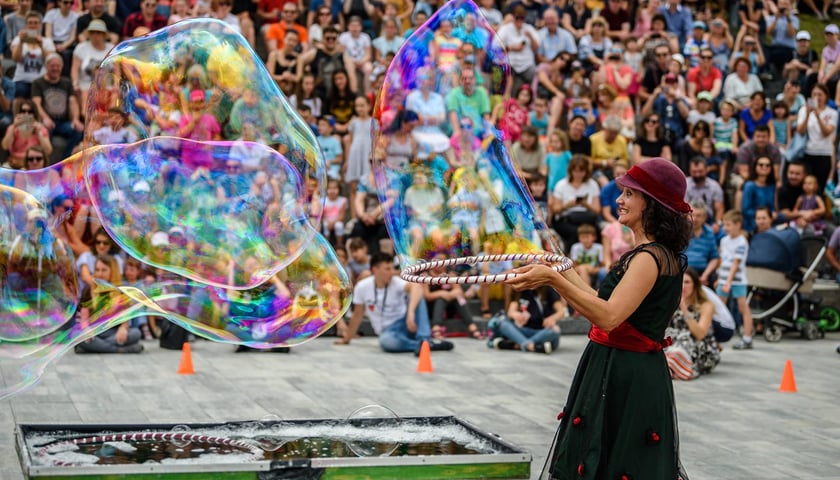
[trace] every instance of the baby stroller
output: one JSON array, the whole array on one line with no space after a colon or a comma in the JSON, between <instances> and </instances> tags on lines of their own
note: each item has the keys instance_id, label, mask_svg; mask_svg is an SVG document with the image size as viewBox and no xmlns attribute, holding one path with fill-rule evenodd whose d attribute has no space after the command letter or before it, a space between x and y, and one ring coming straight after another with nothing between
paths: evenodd
<instances>
[{"instance_id":1,"label":"baby stroller","mask_svg":"<svg viewBox=\"0 0 840 480\"><path fill-rule=\"evenodd\" d=\"M829 306L821 306L822 298L807 295L813 292L813 285L817 275L816 271L826 252L826 240L821 237L801 237L795 230L788 228L770 230L756 235L751 240L747 260L748 291L747 300L756 324L763 326L765 339L770 342L778 342L787 331L796 331L809 340L824 337L825 331L837 329L840 325L840 312Z\"/></svg>"}]
</instances>

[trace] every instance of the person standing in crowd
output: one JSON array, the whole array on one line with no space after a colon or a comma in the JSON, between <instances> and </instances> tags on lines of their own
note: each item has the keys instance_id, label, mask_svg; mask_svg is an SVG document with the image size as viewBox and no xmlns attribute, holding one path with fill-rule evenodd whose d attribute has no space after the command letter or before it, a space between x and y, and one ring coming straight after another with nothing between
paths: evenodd
<instances>
[{"instance_id":1,"label":"person standing in crowd","mask_svg":"<svg viewBox=\"0 0 840 480\"><path fill-rule=\"evenodd\" d=\"M735 300L743 321L743 334L741 340L732 347L737 350L748 350L753 348L752 336L754 332L753 320L751 312L746 300L747 294L747 288L746 263L749 246L746 234L742 228L743 216L739 210L729 210L724 215L723 227L726 234L720 241L719 251L721 260L717 272L717 283L716 292L726 304L730 298Z\"/></svg>"},{"instance_id":2,"label":"person standing in crowd","mask_svg":"<svg viewBox=\"0 0 840 480\"><path fill-rule=\"evenodd\" d=\"M680 256L690 237L689 205L683 201L686 186L684 174L673 163L664 159L653 159L631 169L616 181L625 190L618 201L620 222L633 230L637 246L621 258L607 275L598 292L587 285L571 270L559 273L542 264L529 265L510 271L516 275L505 282L518 291L550 286L593 325L590 331L590 341L581 357L546 465L547 474L562 478L589 475L607 478L687 478L680 463L674 399L669 371L663 350L665 330L680 302L684 261Z\"/></svg>"},{"instance_id":3,"label":"person standing in crowd","mask_svg":"<svg viewBox=\"0 0 840 480\"><path fill-rule=\"evenodd\" d=\"M797 133L807 136L804 152L804 162L808 171L816 176L819 183L819 192L823 191L834 169L833 159L835 155L835 141L838 124L838 111L828 105L829 95L828 87L821 83L815 85L810 98L805 107L800 110L797 120Z\"/></svg>"},{"instance_id":4,"label":"person standing in crowd","mask_svg":"<svg viewBox=\"0 0 840 480\"><path fill-rule=\"evenodd\" d=\"M531 85L536 71L536 53L539 49L540 37L534 26L525 22L527 12L525 6L517 5L513 10L514 21L503 25L498 31L497 38L508 47L508 55L513 77L512 92L518 92L521 85Z\"/></svg>"},{"instance_id":5,"label":"person standing in crowd","mask_svg":"<svg viewBox=\"0 0 840 480\"><path fill-rule=\"evenodd\" d=\"M40 14L31 10L26 16L25 28L20 30L10 43L11 55L16 64L13 80L15 84L15 99L32 99L32 83L38 78L44 74L44 68L48 55L55 52L55 46L52 40L41 35L42 22Z\"/></svg>"}]
</instances>

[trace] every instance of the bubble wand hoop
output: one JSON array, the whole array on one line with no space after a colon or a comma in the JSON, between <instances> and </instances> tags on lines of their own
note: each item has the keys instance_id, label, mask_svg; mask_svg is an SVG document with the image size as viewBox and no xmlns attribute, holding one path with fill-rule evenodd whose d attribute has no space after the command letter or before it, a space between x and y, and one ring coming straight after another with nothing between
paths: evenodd
<instances>
[{"instance_id":1,"label":"bubble wand hoop","mask_svg":"<svg viewBox=\"0 0 840 480\"><path fill-rule=\"evenodd\" d=\"M479 284L500 283L518 277L516 273L487 274L463 276L442 276L420 275L435 269L463 265L474 265L486 262L504 262L508 261L515 262L540 263L548 264L555 272L562 272L573 268L573 263L570 258L559 254L502 254L498 255L481 255L429 261L408 266L401 272L400 277L407 282L435 285L468 284Z\"/></svg>"}]
</instances>

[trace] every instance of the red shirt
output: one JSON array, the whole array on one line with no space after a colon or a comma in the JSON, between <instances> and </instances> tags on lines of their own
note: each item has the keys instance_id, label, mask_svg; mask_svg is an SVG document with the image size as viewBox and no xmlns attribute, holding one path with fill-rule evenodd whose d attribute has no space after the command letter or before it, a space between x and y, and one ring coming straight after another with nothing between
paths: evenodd
<instances>
[{"instance_id":1,"label":"red shirt","mask_svg":"<svg viewBox=\"0 0 840 480\"><path fill-rule=\"evenodd\" d=\"M277 17L270 20L266 20L266 23L275 23L280 20L282 16L281 12L286 3L294 4L297 8L297 4L295 0L259 0L258 9L268 13L272 12L273 10L277 10Z\"/></svg>"},{"instance_id":2,"label":"red shirt","mask_svg":"<svg viewBox=\"0 0 840 480\"><path fill-rule=\"evenodd\" d=\"M123 29L123 38L131 38L133 35L135 30L140 27L148 27L152 32L166 26L168 22L168 18L156 13L155 13L151 22L149 23L146 22L142 12L135 12L126 18Z\"/></svg>"},{"instance_id":3,"label":"red shirt","mask_svg":"<svg viewBox=\"0 0 840 480\"><path fill-rule=\"evenodd\" d=\"M690 69L687 75L687 83L696 83L696 92L711 91L716 80L722 80L722 73L716 67L712 66L708 75L703 75L700 70L700 66Z\"/></svg>"}]
</instances>

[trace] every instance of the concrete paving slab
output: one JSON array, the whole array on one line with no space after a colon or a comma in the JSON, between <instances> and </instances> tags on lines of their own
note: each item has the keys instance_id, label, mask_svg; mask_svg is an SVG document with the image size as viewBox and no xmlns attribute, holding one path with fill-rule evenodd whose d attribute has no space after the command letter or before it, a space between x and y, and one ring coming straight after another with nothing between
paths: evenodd
<instances>
[{"instance_id":1,"label":"concrete paving slab","mask_svg":"<svg viewBox=\"0 0 840 480\"><path fill-rule=\"evenodd\" d=\"M374 338L363 338L348 346L334 346L332 338L322 338L296 348L290 353L234 353L234 346L198 341L192 347L195 376L177 375L181 352L164 350L148 342L141 355L67 355L48 369L41 383L28 392L0 403L0 479L17 480L23 478L12 440L16 423L176 423L253 420L272 415L285 419L347 417L354 409L369 404L383 404L403 416L456 415L533 453L533 478L543 465L578 359L587 340L583 335L565 335L559 350L551 355L489 350L484 343L468 338L455 339L455 351L433 353L434 374L417 374L415 356L381 353ZM754 351L725 350L721 364L712 374L691 382L675 383L683 462L692 480L730 479L840 479L840 417L837 413L840 394L840 356L834 350L840 335L834 332L825 340L810 342L789 337L774 345L758 340ZM799 393L782 393L777 390L786 359L793 362Z\"/></svg>"}]
</instances>

